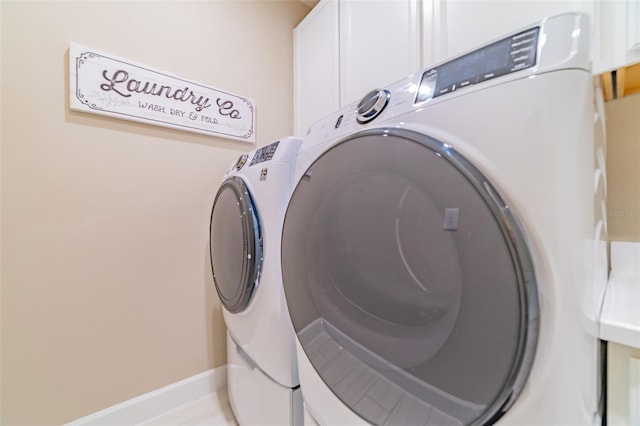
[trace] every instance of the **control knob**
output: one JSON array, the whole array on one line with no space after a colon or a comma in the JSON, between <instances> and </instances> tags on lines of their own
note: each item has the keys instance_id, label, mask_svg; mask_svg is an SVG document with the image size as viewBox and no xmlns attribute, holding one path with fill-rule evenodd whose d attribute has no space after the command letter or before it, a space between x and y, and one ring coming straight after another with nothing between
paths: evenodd
<instances>
[{"instance_id":1,"label":"control knob","mask_svg":"<svg viewBox=\"0 0 640 426\"><path fill-rule=\"evenodd\" d=\"M356 115L357 122L360 124L364 124L369 122L378 116L388 104L390 97L390 92L386 90L376 89L364 96L357 106Z\"/></svg>"},{"instance_id":2,"label":"control knob","mask_svg":"<svg viewBox=\"0 0 640 426\"><path fill-rule=\"evenodd\" d=\"M238 159L234 167L235 167L236 170L240 170L244 165L246 162L248 158L248 155L246 154L242 154Z\"/></svg>"}]
</instances>

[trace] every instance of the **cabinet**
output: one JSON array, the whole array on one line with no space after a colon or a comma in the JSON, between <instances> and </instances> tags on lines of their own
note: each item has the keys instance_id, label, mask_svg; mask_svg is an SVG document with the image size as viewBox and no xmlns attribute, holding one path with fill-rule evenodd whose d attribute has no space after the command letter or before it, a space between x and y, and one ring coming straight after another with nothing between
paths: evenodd
<instances>
[{"instance_id":1,"label":"cabinet","mask_svg":"<svg viewBox=\"0 0 640 426\"><path fill-rule=\"evenodd\" d=\"M368 91L386 86L421 69L420 44L420 17L418 11L418 0L393 0L391 1L340 1L340 48L341 106L360 100Z\"/></svg>"},{"instance_id":2,"label":"cabinet","mask_svg":"<svg viewBox=\"0 0 640 426\"><path fill-rule=\"evenodd\" d=\"M344 0L321 0L308 16L294 29L294 134L303 137L309 126L326 115L345 105L359 100L369 91L392 83L421 68L420 0L386 0L366 1Z\"/></svg>"},{"instance_id":3,"label":"cabinet","mask_svg":"<svg viewBox=\"0 0 640 426\"><path fill-rule=\"evenodd\" d=\"M601 55L601 60L594 70L598 73L614 69L640 61L640 0L605 1L601 0L602 4L600 9L602 26L601 41L602 50Z\"/></svg>"},{"instance_id":4,"label":"cabinet","mask_svg":"<svg viewBox=\"0 0 640 426\"><path fill-rule=\"evenodd\" d=\"M640 348L636 348L624 345L608 342L608 382L607 386L608 390L607 402L608 406L608 424L621 426L626 425L632 426L640 424Z\"/></svg>"},{"instance_id":5,"label":"cabinet","mask_svg":"<svg viewBox=\"0 0 640 426\"><path fill-rule=\"evenodd\" d=\"M336 110L340 107L339 57L339 12L338 3L334 1L325 1L318 4L302 22L294 30L294 135L299 136L304 136L309 125Z\"/></svg>"}]
</instances>

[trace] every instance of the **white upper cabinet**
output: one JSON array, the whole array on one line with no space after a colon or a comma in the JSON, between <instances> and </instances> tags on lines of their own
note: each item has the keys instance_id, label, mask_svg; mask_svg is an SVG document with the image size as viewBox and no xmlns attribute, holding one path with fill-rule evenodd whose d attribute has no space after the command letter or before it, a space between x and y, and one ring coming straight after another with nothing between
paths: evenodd
<instances>
[{"instance_id":1,"label":"white upper cabinet","mask_svg":"<svg viewBox=\"0 0 640 426\"><path fill-rule=\"evenodd\" d=\"M359 100L372 89L381 88L420 70L421 66L420 27L419 0L369 0L365 1L349 0L341 0L340 5L340 45L341 105L343 106Z\"/></svg>"},{"instance_id":2,"label":"white upper cabinet","mask_svg":"<svg viewBox=\"0 0 640 426\"><path fill-rule=\"evenodd\" d=\"M309 126L321 118L340 108L339 55L339 4L334 1L325 1L318 4L302 22L294 30L294 135L299 136L304 136Z\"/></svg>"},{"instance_id":3,"label":"white upper cabinet","mask_svg":"<svg viewBox=\"0 0 640 426\"><path fill-rule=\"evenodd\" d=\"M421 69L420 0L321 0L294 31L294 135L303 137L311 124L343 106L359 100L371 90L386 86Z\"/></svg>"},{"instance_id":4,"label":"white upper cabinet","mask_svg":"<svg viewBox=\"0 0 640 426\"><path fill-rule=\"evenodd\" d=\"M613 1L601 0L601 17L602 25L601 44L602 48L600 61L596 63L594 71L599 72L613 69L638 62L640 62L640 0L619 0Z\"/></svg>"}]
</instances>

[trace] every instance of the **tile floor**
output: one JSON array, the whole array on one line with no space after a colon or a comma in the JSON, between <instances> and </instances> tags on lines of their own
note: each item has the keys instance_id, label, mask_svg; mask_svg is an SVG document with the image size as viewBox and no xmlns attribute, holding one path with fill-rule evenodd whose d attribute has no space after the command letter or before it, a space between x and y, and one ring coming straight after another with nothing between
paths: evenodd
<instances>
[{"instance_id":1,"label":"tile floor","mask_svg":"<svg viewBox=\"0 0 640 426\"><path fill-rule=\"evenodd\" d=\"M214 426L237 426L238 424L232 412L227 395L226 389L222 388L218 392L212 393L194 401L190 402L172 410L142 422L139 426L203 426L207 425Z\"/></svg>"}]
</instances>

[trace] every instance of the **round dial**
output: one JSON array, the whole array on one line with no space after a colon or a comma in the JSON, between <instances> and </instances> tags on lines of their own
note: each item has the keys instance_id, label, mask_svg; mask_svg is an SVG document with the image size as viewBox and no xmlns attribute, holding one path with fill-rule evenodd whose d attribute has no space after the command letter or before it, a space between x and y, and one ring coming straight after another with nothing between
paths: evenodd
<instances>
[{"instance_id":1,"label":"round dial","mask_svg":"<svg viewBox=\"0 0 640 426\"><path fill-rule=\"evenodd\" d=\"M242 154L238 159L234 167L237 169L235 170L240 170L244 165L246 162L248 158L248 155L246 154Z\"/></svg>"},{"instance_id":2,"label":"round dial","mask_svg":"<svg viewBox=\"0 0 640 426\"><path fill-rule=\"evenodd\" d=\"M390 92L386 90L376 89L364 96L357 106L357 122L360 124L364 124L376 118L384 109L388 103L390 98Z\"/></svg>"}]
</instances>

